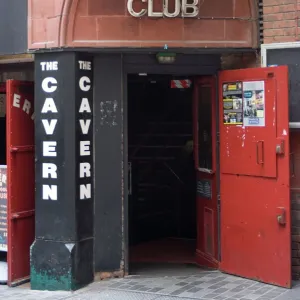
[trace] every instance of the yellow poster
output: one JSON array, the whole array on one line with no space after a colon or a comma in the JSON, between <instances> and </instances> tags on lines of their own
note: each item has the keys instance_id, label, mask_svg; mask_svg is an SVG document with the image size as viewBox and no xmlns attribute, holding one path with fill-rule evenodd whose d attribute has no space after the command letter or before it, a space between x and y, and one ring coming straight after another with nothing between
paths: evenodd
<instances>
[{"instance_id":1,"label":"yellow poster","mask_svg":"<svg viewBox=\"0 0 300 300\"><path fill-rule=\"evenodd\" d=\"M232 83L224 83L223 86L223 123L226 125L242 125L243 123L243 98L242 83L240 82L236 82Z\"/></svg>"}]
</instances>

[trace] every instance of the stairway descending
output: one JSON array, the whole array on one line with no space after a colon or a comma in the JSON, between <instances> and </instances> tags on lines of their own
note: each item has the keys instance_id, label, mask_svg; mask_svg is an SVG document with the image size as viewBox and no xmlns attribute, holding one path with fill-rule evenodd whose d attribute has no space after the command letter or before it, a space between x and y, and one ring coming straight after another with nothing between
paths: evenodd
<instances>
[{"instance_id":1,"label":"stairway descending","mask_svg":"<svg viewBox=\"0 0 300 300\"><path fill-rule=\"evenodd\" d=\"M153 118L143 125L138 128L134 137L130 140L129 149L129 160L132 166L132 195L130 199L131 220L130 224L131 228L129 232L134 232L135 241L131 240L132 243L144 241L151 239L173 236L181 237L180 226L178 220L181 216L182 197L189 184L186 177L186 168L190 167L184 149L187 143L192 140L192 121L180 120L177 113L174 115L170 114L162 121L158 118Z\"/></svg>"}]
</instances>

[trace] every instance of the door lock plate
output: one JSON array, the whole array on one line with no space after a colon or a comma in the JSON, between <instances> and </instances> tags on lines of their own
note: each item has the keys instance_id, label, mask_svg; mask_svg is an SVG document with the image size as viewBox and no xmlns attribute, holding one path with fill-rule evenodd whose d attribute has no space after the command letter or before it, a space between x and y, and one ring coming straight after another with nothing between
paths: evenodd
<instances>
[{"instance_id":1,"label":"door lock plate","mask_svg":"<svg viewBox=\"0 0 300 300\"><path fill-rule=\"evenodd\" d=\"M277 139L276 144L276 154L279 155L283 155L285 153L284 140L280 139Z\"/></svg>"},{"instance_id":2,"label":"door lock plate","mask_svg":"<svg viewBox=\"0 0 300 300\"><path fill-rule=\"evenodd\" d=\"M284 207L277 207L277 220L278 224L283 225L287 224L286 223L286 211Z\"/></svg>"}]
</instances>

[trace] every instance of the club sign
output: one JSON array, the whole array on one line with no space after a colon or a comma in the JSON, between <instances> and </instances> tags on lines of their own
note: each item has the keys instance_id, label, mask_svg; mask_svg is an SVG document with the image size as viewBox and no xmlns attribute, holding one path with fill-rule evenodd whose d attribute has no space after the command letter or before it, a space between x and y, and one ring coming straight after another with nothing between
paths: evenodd
<instances>
[{"instance_id":1,"label":"club sign","mask_svg":"<svg viewBox=\"0 0 300 300\"><path fill-rule=\"evenodd\" d=\"M199 13L199 0L175 0L175 9L170 12L169 4L169 0L163 0L163 5L159 11L154 11L154 4L156 0L139 0L140 2L145 3L145 8L140 9L135 11L134 4L135 0L127 0L127 7L128 11L132 16L137 18L145 16L158 18L165 17L172 18L179 17L191 17L189 18L197 17Z\"/></svg>"}]
</instances>

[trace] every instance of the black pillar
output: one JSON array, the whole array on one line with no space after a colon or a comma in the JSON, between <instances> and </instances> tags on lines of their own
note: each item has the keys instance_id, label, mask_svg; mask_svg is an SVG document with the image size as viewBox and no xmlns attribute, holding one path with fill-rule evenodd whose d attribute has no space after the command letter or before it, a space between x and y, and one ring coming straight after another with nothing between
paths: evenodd
<instances>
[{"instance_id":1,"label":"black pillar","mask_svg":"<svg viewBox=\"0 0 300 300\"><path fill-rule=\"evenodd\" d=\"M122 56L117 54L111 55L102 54L95 58L95 120L95 229L95 270L101 278L102 273L122 276L124 272L125 255L124 234L126 231L124 224L124 194L123 177L126 176L123 172L123 133L122 104L123 93Z\"/></svg>"},{"instance_id":2,"label":"black pillar","mask_svg":"<svg viewBox=\"0 0 300 300\"><path fill-rule=\"evenodd\" d=\"M58 53L35 54L35 106L36 122L35 126L36 146L36 239L31 248L31 288L39 290L75 290L93 281L94 276L93 255L94 234L93 171L93 66L91 58L83 54L62 52Z\"/></svg>"}]
</instances>

